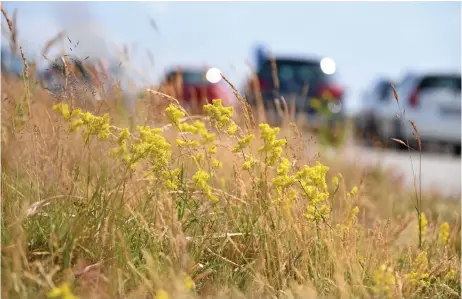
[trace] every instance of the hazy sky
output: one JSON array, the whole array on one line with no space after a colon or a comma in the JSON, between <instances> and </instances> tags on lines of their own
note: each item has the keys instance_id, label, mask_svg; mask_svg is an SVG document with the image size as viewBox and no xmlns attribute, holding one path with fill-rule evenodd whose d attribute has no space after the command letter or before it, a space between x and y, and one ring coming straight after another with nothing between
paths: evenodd
<instances>
[{"instance_id":1,"label":"hazy sky","mask_svg":"<svg viewBox=\"0 0 462 299\"><path fill-rule=\"evenodd\" d=\"M135 64L155 82L166 67L177 64L199 66L205 63L219 67L236 85L241 86L248 72L245 60L253 59L253 48L257 42L264 42L275 54L329 56L336 61L340 83L347 89L350 108L356 108L360 91L379 75L397 78L407 71L444 70L461 70L461 2L380 2L182 2L2 2L10 14L18 7L18 24L20 40L29 53L37 54L46 40L63 28L69 28L69 37L74 41L79 40L79 55L104 55L115 48L112 44L104 44L103 37L120 45L126 42L132 50L131 57ZM152 51L156 65L150 66L146 49ZM150 25L149 16L156 21L160 32L155 32Z\"/></svg>"}]
</instances>

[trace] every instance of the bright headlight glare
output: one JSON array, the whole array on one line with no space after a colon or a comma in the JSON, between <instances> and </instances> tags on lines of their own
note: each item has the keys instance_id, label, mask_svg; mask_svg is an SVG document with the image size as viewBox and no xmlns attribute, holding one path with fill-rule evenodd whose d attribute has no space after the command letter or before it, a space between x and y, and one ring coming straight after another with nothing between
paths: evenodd
<instances>
[{"instance_id":1,"label":"bright headlight glare","mask_svg":"<svg viewBox=\"0 0 462 299\"><path fill-rule=\"evenodd\" d=\"M206 79L211 83L218 83L221 79L221 73L219 69L215 68L210 68L206 73Z\"/></svg>"}]
</instances>

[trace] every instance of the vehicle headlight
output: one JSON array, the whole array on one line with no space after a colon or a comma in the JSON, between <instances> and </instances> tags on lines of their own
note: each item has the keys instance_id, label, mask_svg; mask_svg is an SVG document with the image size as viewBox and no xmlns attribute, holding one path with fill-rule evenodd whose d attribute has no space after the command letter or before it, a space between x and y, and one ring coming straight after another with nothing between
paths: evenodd
<instances>
[{"instance_id":1,"label":"vehicle headlight","mask_svg":"<svg viewBox=\"0 0 462 299\"><path fill-rule=\"evenodd\" d=\"M215 68L210 68L206 73L206 79L211 83L217 83L222 79L221 75L221 71L219 69Z\"/></svg>"},{"instance_id":2,"label":"vehicle headlight","mask_svg":"<svg viewBox=\"0 0 462 299\"><path fill-rule=\"evenodd\" d=\"M327 75L331 75L335 73L336 71L336 65L335 61L331 58L330 57L326 57L322 59L320 63L321 70Z\"/></svg>"}]
</instances>

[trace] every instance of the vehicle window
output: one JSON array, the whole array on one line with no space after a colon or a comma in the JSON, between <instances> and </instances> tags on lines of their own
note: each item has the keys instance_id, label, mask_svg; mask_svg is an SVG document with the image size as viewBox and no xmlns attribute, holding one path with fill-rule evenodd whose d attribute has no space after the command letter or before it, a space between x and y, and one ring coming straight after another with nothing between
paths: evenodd
<instances>
[{"instance_id":1,"label":"vehicle window","mask_svg":"<svg viewBox=\"0 0 462 299\"><path fill-rule=\"evenodd\" d=\"M385 81L381 81L376 85L375 89L375 92L378 97L380 101L384 101L388 99L387 98L392 89L391 88L391 82Z\"/></svg>"},{"instance_id":2,"label":"vehicle window","mask_svg":"<svg viewBox=\"0 0 462 299\"><path fill-rule=\"evenodd\" d=\"M433 88L449 88L460 92L461 90L461 77L459 76L454 76L448 75L446 76L429 76L424 78L419 86L422 91L422 89Z\"/></svg>"},{"instance_id":3,"label":"vehicle window","mask_svg":"<svg viewBox=\"0 0 462 299\"><path fill-rule=\"evenodd\" d=\"M183 74L183 82L187 84L201 84L206 82L206 79L203 73L197 72L186 72L184 73Z\"/></svg>"},{"instance_id":4,"label":"vehicle window","mask_svg":"<svg viewBox=\"0 0 462 299\"><path fill-rule=\"evenodd\" d=\"M279 81L283 82L287 82L312 83L321 79L325 77L321 70L319 63L309 62L305 61L287 60L276 60L277 72L278 77ZM260 77L271 81L273 77L272 72L271 61L266 61L263 65L259 73Z\"/></svg>"}]
</instances>

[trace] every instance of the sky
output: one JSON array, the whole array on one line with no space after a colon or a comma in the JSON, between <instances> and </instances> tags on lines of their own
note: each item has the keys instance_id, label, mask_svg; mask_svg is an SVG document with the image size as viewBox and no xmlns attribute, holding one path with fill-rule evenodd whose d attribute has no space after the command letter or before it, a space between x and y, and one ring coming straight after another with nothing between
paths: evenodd
<instances>
[{"instance_id":1,"label":"sky","mask_svg":"<svg viewBox=\"0 0 462 299\"><path fill-rule=\"evenodd\" d=\"M248 62L253 62L255 46L262 43L275 54L311 57L331 57L337 64L337 77L347 94L346 104L350 111L357 111L360 107L360 95L377 77L385 77L397 80L408 71L461 71L461 2L276 2L2 2L10 16L17 7L17 16L19 39L29 57L39 57L40 50L46 41L63 29L67 29L67 34L74 44L78 39L79 45L73 52L82 57L115 55L115 49L128 45L131 63L145 80L156 83L166 69L176 65L201 66L205 65L217 67L237 86L242 86L249 73ZM158 28L158 32L151 27L150 18L154 19ZM154 65L149 62L148 50L154 58ZM66 48L71 47L66 40Z\"/></svg>"}]
</instances>

